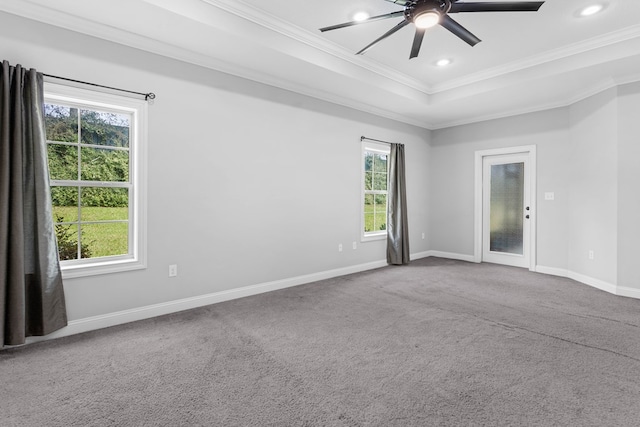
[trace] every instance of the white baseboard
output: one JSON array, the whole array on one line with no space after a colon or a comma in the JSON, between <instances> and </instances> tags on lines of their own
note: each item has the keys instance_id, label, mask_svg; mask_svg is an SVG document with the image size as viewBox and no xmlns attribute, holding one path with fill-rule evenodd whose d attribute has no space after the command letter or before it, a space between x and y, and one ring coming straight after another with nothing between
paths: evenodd
<instances>
[{"instance_id":1,"label":"white baseboard","mask_svg":"<svg viewBox=\"0 0 640 427\"><path fill-rule=\"evenodd\" d=\"M567 277L582 283L601 290L612 294L617 295L617 286L601 280L597 279L575 272L569 271Z\"/></svg>"},{"instance_id":2,"label":"white baseboard","mask_svg":"<svg viewBox=\"0 0 640 427\"><path fill-rule=\"evenodd\" d=\"M236 299L291 287L387 266L386 260L382 260L305 275L274 281L193 297L116 312L70 321L68 326L44 337L31 337L27 339L27 343L48 340L146 319ZM536 266L536 272L570 278L577 281L613 294L640 299L640 289L617 287L606 282L566 270L541 266ZM432 250L411 254L411 259L415 260L432 256L471 262L475 262L474 256Z\"/></svg>"},{"instance_id":3,"label":"white baseboard","mask_svg":"<svg viewBox=\"0 0 640 427\"><path fill-rule=\"evenodd\" d=\"M413 253L409 256L411 260L415 260L423 258L428 258L426 257L432 256L431 253L431 251L423 251L425 252Z\"/></svg>"},{"instance_id":4,"label":"white baseboard","mask_svg":"<svg viewBox=\"0 0 640 427\"><path fill-rule=\"evenodd\" d=\"M475 263L476 261L474 256L472 255L453 253L432 250L427 252L429 257L430 256L458 260L470 262Z\"/></svg>"},{"instance_id":5,"label":"white baseboard","mask_svg":"<svg viewBox=\"0 0 640 427\"><path fill-rule=\"evenodd\" d=\"M569 273L569 271L565 269L556 268L552 267L540 266L539 265L535 267L535 272L562 277L568 277Z\"/></svg>"},{"instance_id":6,"label":"white baseboard","mask_svg":"<svg viewBox=\"0 0 640 427\"><path fill-rule=\"evenodd\" d=\"M638 299L640 299L640 289L618 286L617 289L617 295L627 297Z\"/></svg>"},{"instance_id":7,"label":"white baseboard","mask_svg":"<svg viewBox=\"0 0 640 427\"><path fill-rule=\"evenodd\" d=\"M31 337L27 339L27 344L81 333L173 313L240 298L300 285L313 282L388 266L386 260L346 267L264 283L193 297L131 309L70 321L67 326L44 337ZM424 253L411 254L412 259L423 257Z\"/></svg>"},{"instance_id":8,"label":"white baseboard","mask_svg":"<svg viewBox=\"0 0 640 427\"><path fill-rule=\"evenodd\" d=\"M346 267L264 283L172 301L126 310L70 321L68 326L44 337L29 337L26 343L30 343L67 336L136 321L173 313L231 300L287 288L313 282L388 266L386 260L372 262ZM442 255L433 255L430 251L411 254L411 259L418 259L430 256L444 256Z\"/></svg>"},{"instance_id":9,"label":"white baseboard","mask_svg":"<svg viewBox=\"0 0 640 427\"><path fill-rule=\"evenodd\" d=\"M633 298L640 299L640 289L631 288L619 286L594 278L578 273L564 269L541 266L536 266L535 271L540 273L558 276L562 277L566 277L581 283L615 295Z\"/></svg>"}]
</instances>

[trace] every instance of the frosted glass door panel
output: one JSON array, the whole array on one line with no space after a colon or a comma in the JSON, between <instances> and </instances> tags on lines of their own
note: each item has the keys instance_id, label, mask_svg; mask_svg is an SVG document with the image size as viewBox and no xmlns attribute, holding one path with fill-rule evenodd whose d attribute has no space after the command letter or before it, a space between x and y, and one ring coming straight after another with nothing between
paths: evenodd
<instances>
[{"instance_id":1,"label":"frosted glass door panel","mask_svg":"<svg viewBox=\"0 0 640 427\"><path fill-rule=\"evenodd\" d=\"M529 152L518 153L492 154L482 157L482 261L525 268L530 268L532 264L532 241L531 237L533 208L531 205L532 183L535 179L535 169L531 164L533 153Z\"/></svg>"},{"instance_id":2,"label":"frosted glass door panel","mask_svg":"<svg viewBox=\"0 0 640 427\"><path fill-rule=\"evenodd\" d=\"M490 206L490 251L497 252L523 255L524 236L523 232L524 210L524 184L525 180L524 163L501 164L491 165Z\"/></svg>"}]
</instances>

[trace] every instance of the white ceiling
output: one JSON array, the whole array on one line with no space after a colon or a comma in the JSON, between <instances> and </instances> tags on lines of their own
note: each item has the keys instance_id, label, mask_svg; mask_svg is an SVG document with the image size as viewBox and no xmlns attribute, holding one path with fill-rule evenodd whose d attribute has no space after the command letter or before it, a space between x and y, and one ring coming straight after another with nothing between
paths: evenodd
<instances>
[{"instance_id":1,"label":"white ceiling","mask_svg":"<svg viewBox=\"0 0 640 427\"><path fill-rule=\"evenodd\" d=\"M606 0L605 11L590 17L578 17L577 12L585 6L601 0L547 0L538 12L502 13L460 13L452 16L483 41L472 48L440 26L426 33L419 58L408 59L415 29L410 25L378 44L364 55L354 54L402 20L396 18L320 33L318 28L349 21L357 10L365 10L373 16L403 9L385 0L83 0L0 0L0 10L248 78L426 128L432 129L566 105L606 88L640 79L640 0ZM434 62L445 57L454 61L448 67L438 68Z\"/></svg>"}]
</instances>

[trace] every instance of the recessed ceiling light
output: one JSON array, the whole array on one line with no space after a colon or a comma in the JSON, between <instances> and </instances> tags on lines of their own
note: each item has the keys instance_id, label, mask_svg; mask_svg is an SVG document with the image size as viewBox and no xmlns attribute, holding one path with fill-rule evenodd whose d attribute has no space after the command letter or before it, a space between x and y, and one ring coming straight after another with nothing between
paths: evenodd
<instances>
[{"instance_id":1,"label":"recessed ceiling light","mask_svg":"<svg viewBox=\"0 0 640 427\"><path fill-rule=\"evenodd\" d=\"M602 4L595 4L588 6L580 10L579 15L583 17L591 16L600 12L604 9L604 5Z\"/></svg>"},{"instance_id":2,"label":"recessed ceiling light","mask_svg":"<svg viewBox=\"0 0 640 427\"><path fill-rule=\"evenodd\" d=\"M356 13L353 16L353 20L359 22L367 20L370 16L367 12L361 11Z\"/></svg>"},{"instance_id":3,"label":"recessed ceiling light","mask_svg":"<svg viewBox=\"0 0 640 427\"><path fill-rule=\"evenodd\" d=\"M436 66L440 67L444 67L450 65L452 62L452 60L447 58L442 58L444 59L441 59L436 62Z\"/></svg>"}]
</instances>

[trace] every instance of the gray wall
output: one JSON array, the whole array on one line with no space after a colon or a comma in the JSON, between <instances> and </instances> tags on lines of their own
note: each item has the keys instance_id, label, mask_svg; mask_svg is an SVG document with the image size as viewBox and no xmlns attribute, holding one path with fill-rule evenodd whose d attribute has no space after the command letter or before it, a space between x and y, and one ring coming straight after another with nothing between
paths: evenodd
<instances>
[{"instance_id":1,"label":"gray wall","mask_svg":"<svg viewBox=\"0 0 640 427\"><path fill-rule=\"evenodd\" d=\"M640 269L637 264L640 259L640 223L638 219L640 215L640 83L634 83L618 87L618 135L619 139L618 152L618 244L617 252L618 256L618 284L623 287L640 288Z\"/></svg>"},{"instance_id":2,"label":"gray wall","mask_svg":"<svg viewBox=\"0 0 640 427\"><path fill-rule=\"evenodd\" d=\"M537 266L597 282L640 290L640 274L635 266L640 253L637 242L640 236L637 214L640 210L640 170L638 166L640 125L640 82L609 89L567 107L434 131L432 135L430 163L430 209L429 214L430 248L469 256L473 254L473 240L474 152L479 150L535 144L537 148L537 234ZM544 192L555 192L555 201L544 201ZM589 259L589 250L594 251L594 260Z\"/></svg>"},{"instance_id":3,"label":"gray wall","mask_svg":"<svg viewBox=\"0 0 640 427\"><path fill-rule=\"evenodd\" d=\"M567 165L570 177L568 223L568 270L613 284L617 284L617 199L617 152L618 146L617 123L617 92L614 87L570 106L571 126L571 154ZM589 259L589 250L594 250L594 260Z\"/></svg>"},{"instance_id":4,"label":"gray wall","mask_svg":"<svg viewBox=\"0 0 640 427\"><path fill-rule=\"evenodd\" d=\"M407 178L412 253L425 252L428 248L420 233L427 232L428 183L429 131L384 119L300 95L8 15L0 13L0 43L4 59L51 74L135 90L156 92L157 98L149 110L148 207L148 269L138 271L66 280L65 285L70 320L74 320L272 281L385 260L385 241L360 243L361 155L360 135L406 144ZM178 264L179 277L168 279L168 264ZM351 249L351 241L358 241L358 250ZM338 243L346 249L338 254Z\"/></svg>"},{"instance_id":5,"label":"gray wall","mask_svg":"<svg viewBox=\"0 0 640 427\"><path fill-rule=\"evenodd\" d=\"M538 264L548 267L566 269L567 261L567 208L568 180L567 163L570 157L569 148L569 115L567 109L556 109L547 111L437 130L432 133L432 147L429 167L430 175L430 249L472 256L474 251L474 169L475 152L481 150L528 145L537 145L538 211L537 215L538 237ZM555 202L544 202L543 193L555 191Z\"/></svg>"},{"instance_id":6,"label":"gray wall","mask_svg":"<svg viewBox=\"0 0 640 427\"><path fill-rule=\"evenodd\" d=\"M611 89L572 106L430 132L279 89L1 13L0 41L4 59L49 73L136 90L157 92L158 98L150 107L149 130L148 211L148 269L65 281L70 320L75 320L277 280L380 261L385 257L385 241L360 243L360 135L407 144L407 177L412 254L433 250L472 256L474 236L474 154L477 150L535 144L537 148L538 210L538 266L573 272L640 290L640 274L634 266L640 255L637 244L640 228L635 218L640 210L638 157L640 83ZM179 265L179 277L168 279L166 267L174 263ZM544 201L544 192L555 192L555 201ZM587 252L594 249L596 259L588 261ZM358 241L358 250L351 250L351 241ZM345 250L338 254L337 243L343 243Z\"/></svg>"}]
</instances>

